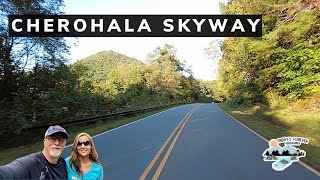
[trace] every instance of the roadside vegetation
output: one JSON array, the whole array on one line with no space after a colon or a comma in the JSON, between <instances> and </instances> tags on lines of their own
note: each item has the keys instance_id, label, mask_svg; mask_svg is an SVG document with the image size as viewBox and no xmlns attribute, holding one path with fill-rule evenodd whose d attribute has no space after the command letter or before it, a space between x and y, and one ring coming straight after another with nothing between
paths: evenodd
<instances>
[{"instance_id":1,"label":"roadside vegetation","mask_svg":"<svg viewBox=\"0 0 320 180\"><path fill-rule=\"evenodd\" d=\"M290 106L283 106L280 108L270 108L266 106L260 105L251 106L245 105L235 106L231 104L227 103L223 103L218 106L238 120L264 137L269 140L278 138L282 137L293 136L308 138L310 143L306 145L302 144L299 148L305 150L307 153L306 157L302 158L301 160L315 169L320 170L320 161L319 157L320 151L320 132L319 134L320 126L319 119L320 115L320 111L310 109L306 111L303 107L294 108L294 109ZM266 148L268 148L268 144L266 142ZM282 146L284 144L279 144ZM307 113L300 113L305 112Z\"/></svg>"},{"instance_id":2,"label":"roadside vegetation","mask_svg":"<svg viewBox=\"0 0 320 180\"><path fill-rule=\"evenodd\" d=\"M310 141L308 145L302 145L301 148L306 150L307 154L306 158L302 158L303 161L319 170L320 166L320 46L320 3L315 0L254 0L250 1L242 0L232 0L227 4L221 5L223 14L262 14L263 18L263 36L260 38L228 38L222 43L220 47L223 54L222 58L219 62L218 79L217 83L218 89L218 95L224 98L227 103L218 105L223 109L240 121L268 139L286 136L296 136L308 138Z\"/></svg>"},{"instance_id":3,"label":"roadside vegetation","mask_svg":"<svg viewBox=\"0 0 320 180\"><path fill-rule=\"evenodd\" d=\"M62 14L63 0L40 1L36 0L27 1L19 0L5 0L0 2L0 29L0 123L0 135L2 139L8 139L13 137L26 135L28 128L39 125L63 122L69 120L116 112L140 109L165 104L193 102L208 102L212 100L210 87L210 83L203 82L195 79L187 65L176 57L176 49L170 45L159 47L149 54L148 62L143 63L133 58L111 51L105 51L95 54L69 65L67 57L69 50L68 44L64 38L48 37L44 38L36 37L9 37L7 15L12 14ZM5 149L25 141L21 141L5 146L1 146L0 149Z\"/></svg>"}]
</instances>

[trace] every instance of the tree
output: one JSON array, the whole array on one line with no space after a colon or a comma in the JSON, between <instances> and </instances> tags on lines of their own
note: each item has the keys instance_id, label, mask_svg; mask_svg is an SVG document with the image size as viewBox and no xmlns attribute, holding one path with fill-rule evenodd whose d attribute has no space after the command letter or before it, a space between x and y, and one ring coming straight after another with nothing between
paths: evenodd
<instances>
[{"instance_id":1,"label":"tree","mask_svg":"<svg viewBox=\"0 0 320 180\"><path fill-rule=\"evenodd\" d=\"M60 8L63 6L63 0L51 0L47 1L41 0L2 0L0 3L0 85L0 120L3 124L4 132L18 132L22 129L27 126L29 122L34 119L28 115L36 116L40 102L39 100L44 93L55 84L49 84L50 80L46 79L44 81L45 74L50 75L51 71L63 65L66 61L65 55L68 51L68 47L65 40L62 38L25 37L10 37L8 30L8 21L7 16L11 14L40 14L44 15L61 14Z\"/></svg>"},{"instance_id":2,"label":"tree","mask_svg":"<svg viewBox=\"0 0 320 180\"><path fill-rule=\"evenodd\" d=\"M16 87L15 86L15 77L14 73L24 74L26 68L30 66L34 66L37 64L47 64L54 68L67 60L63 57L63 54L68 52L68 46L63 38L54 38L32 37L10 37L9 35L7 21L7 16L11 14L41 14L46 15L57 14L61 14L60 8L63 6L63 0L52 0L48 1L38 0L4 0L0 2L0 15L1 19L0 26L0 38L1 36L0 45L1 62L0 87L0 100L2 100L6 97L9 97Z\"/></svg>"},{"instance_id":3,"label":"tree","mask_svg":"<svg viewBox=\"0 0 320 180\"><path fill-rule=\"evenodd\" d=\"M265 155L268 156L270 155L268 151L267 150Z\"/></svg>"},{"instance_id":4,"label":"tree","mask_svg":"<svg viewBox=\"0 0 320 180\"><path fill-rule=\"evenodd\" d=\"M272 151L272 155L277 156L279 156L279 151L277 149L276 151Z\"/></svg>"},{"instance_id":5,"label":"tree","mask_svg":"<svg viewBox=\"0 0 320 180\"><path fill-rule=\"evenodd\" d=\"M265 104L269 102L268 95L270 92L283 97L289 100L297 100L306 98L315 95L316 97L320 95L319 76L320 69L319 62L320 55L319 52L320 45L319 40L320 31L318 26L320 21L318 17L320 11L315 1L286 1L264 0L230 0L228 4L221 5L221 10L223 14L263 14L263 36L260 38L227 38L220 47L223 53L222 58L219 62L218 79L217 85L220 93L227 97L228 100L236 104L253 104L260 103ZM215 47L211 47L211 52L216 52Z\"/></svg>"},{"instance_id":6,"label":"tree","mask_svg":"<svg viewBox=\"0 0 320 180\"><path fill-rule=\"evenodd\" d=\"M161 48L162 47L157 47L153 52L153 53L148 54L148 62L152 64L155 63L161 64L164 63L168 63L170 62L175 71L178 72L187 73L185 74L190 75L192 74L191 70L187 67L186 67L185 63L181 62L176 56L176 54L177 50L171 45L166 44Z\"/></svg>"}]
</instances>

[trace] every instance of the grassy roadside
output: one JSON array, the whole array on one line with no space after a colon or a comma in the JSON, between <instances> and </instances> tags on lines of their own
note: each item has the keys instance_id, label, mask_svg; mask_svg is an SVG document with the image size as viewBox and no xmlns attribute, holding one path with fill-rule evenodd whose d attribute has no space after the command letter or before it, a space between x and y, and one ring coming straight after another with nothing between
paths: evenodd
<instances>
[{"instance_id":1,"label":"grassy roadside","mask_svg":"<svg viewBox=\"0 0 320 180\"><path fill-rule=\"evenodd\" d=\"M289 107L283 108L270 109L265 107L259 106L250 107L246 106L234 107L228 104L219 104L219 107L244 124L263 136L267 139L271 139L276 138L287 136L295 136L304 137L309 139L309 144L305 145L303 144L298 148L305 150L307 153L307 157L300 159L310 166L319 171L320 169L320 112L316 110L302 113L301 111L293 111Z\"/></svg>"},{"instance_id":2,"label":"grassy roadside","mask_svg":"<svg viewBox=\"0 0 320 180\"><path fill-rule=\"evenodd\" d=\"M122 117L111 120L105 121L100 121L95 123L91 123L84 125L71 126L66 128L70 137L67 142L67 145L73 143L74 138L78 133L85 132L89 133L92 136L96 135L115 128L129 123L152 115L165 110L175 107L176 106L168 107L152 111L134 115L127 117ZM6 164L18 158L31 153L41 151L43 148L43 137L45 130L43 132L39 132L35 135L39 136L37 142L31 143L18 147L6 149L0 149L0 165ZM26 139L25 138L30 135L26 135L18 138L22 139Z\"/></svg>"}]
</instances>

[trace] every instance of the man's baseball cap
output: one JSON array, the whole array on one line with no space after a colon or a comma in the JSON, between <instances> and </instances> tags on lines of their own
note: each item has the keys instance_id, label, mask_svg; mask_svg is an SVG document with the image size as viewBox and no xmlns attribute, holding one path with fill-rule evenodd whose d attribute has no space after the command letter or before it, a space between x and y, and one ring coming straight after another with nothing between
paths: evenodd
<instances>
[{"instance_id":1,"label":"man's baseball cap","mask_svg":"<svg viewBox=\"0 0 320 180\"><path fill-rule=\"evenodd\" d=\"M49 136L56 133L62 133L67 140L69 137L69 136L65 129L58 125L54 125L56 126L50 126L47 130L45 134L45 139L48 135Z\"/></svg>"}]
</instances>

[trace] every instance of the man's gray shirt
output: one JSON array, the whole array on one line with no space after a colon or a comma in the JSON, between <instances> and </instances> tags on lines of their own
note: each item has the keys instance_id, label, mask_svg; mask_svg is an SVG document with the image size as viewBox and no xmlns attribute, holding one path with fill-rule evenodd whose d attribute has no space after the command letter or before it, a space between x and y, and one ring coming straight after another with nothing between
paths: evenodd
<instances>
[{"instance_id":1,"label":"man's gray shirt","mask_svg":"<svg viewBox=\"0 0 320 180\"><path fill-rule=\"evenodd\" d=\"M39 153L34 153L24 157L18 159L6 165L2 166L0 166L0 179L33 179L67 179L67 174L65 161L61 156L58 160L57 164L51 164L45 157L42 152L37 152Z\"/></svg>"}]
</instances>

